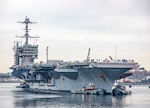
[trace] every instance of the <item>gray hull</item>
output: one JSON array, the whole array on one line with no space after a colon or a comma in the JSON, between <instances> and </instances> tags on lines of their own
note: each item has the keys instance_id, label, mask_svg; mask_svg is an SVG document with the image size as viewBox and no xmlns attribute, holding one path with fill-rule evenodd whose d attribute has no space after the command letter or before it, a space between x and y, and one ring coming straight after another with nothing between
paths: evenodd
<instances>
[{"instance_id":1,"label":"gray hull","mask_svg":"<svg viewBox=\"0 0 150 108\"><path fill-rule=\"evenodd\" d=\"M42 80L44 81L45 77L44 79L43 74L38 74L38 78L40 79L35 79L35 81L38 81L40 82L34 82L34 81L30 82L29 83L30 88L41 89L51 90L62 91L69 91L80 90L85 87L90 83L92 83L100 90L104 89L106 93L112 93L112 88L114 81L118 78L125 72L131 69L132 68L78 68L78 71L77 71L73 69L57 69L57 71L54 71L54 72L51 77L51 80L48 81L50 82L42 82Z\"/></svg>"}]
</instances>

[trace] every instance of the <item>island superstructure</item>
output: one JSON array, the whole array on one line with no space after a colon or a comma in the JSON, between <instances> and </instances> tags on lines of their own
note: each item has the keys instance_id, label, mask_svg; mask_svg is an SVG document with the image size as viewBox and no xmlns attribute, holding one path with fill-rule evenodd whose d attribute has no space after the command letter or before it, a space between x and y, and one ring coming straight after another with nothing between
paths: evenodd
<instances>
[{"instance_id":1,"label":"island superstructure","mask_svg":"<svg viewBox=\"0 0 150 108\"><path fill-rule=\"evenodd\" d=\"M15 61L14 65L10 68L13 70L12 74L17 77L25 81L28 85L29 89L35 90L39 90L63 92L79 91L86 87L87 85L92 83L99 91L103 91L102 90L106 93L112 93L112 87L114 82L126 72L130 70L139 66L134 60L124 60L126 59L118 60L110 60L98 61L90 60L89 56L90 52L90 48L88 54L87 59L81 62L79 61L69 62L65 62L62 60L49 60L48 59L46 63L40 63L38 64L34 63L34 59L37 59L38 55L38 45L33 45L29 44L28 39L31 38L38 38L36 37L31 37L28 32L29 32L28 26L29 24L33 24L35 22L31 22L26 16L25 21L21 22L21 23L25 24L25 35L20 38L25 38L25 43L22 45L17 42L16 43L14 47L15 57L14 55Z\"/></svg>"},{"instance_id":2,"label":"island superstructure","mask_svg":"<svg viewBox=\"0 0 150 108\"><path fill-rule=\"evenodd\" d=\"M26 24L25 25L25 32L24 36L17 36L15 37L25 38L26 41L25 41L24 45L19 45L22 43L18 42L15 42L14 47L13 49L15 53L14 57L15 61L14 61L15 63L13 64L17 65L21 65L19 64L24 65L32 64L34 63L34 59L38 58L38 45L33 45L29 44L29 38L38 38L37 36L35 37L29 35L29 31L30 29L28 27L29 24L33 24L37 22L32 22L29 20L30 19L26 17L25 21L19 22L18 23Z\"/></svg>"}]
</instances>

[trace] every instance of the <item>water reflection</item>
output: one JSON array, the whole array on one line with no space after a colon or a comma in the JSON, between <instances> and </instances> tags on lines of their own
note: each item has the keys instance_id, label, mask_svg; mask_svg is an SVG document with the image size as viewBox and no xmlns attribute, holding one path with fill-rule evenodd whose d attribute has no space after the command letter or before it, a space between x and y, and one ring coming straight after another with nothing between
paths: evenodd
<instances>
[{"instance_id":1,"label":"water reflection","mask_svg":"<svg viewBox=\"0 0 150 108\"><path fill-rule=\"evenodd\" d=\"M123 96L114 97L110 95L102 96L90 95L72 94L57 95L53 94L37 94L18 91L14 91L14 97L15 103L14 101L15 107L16 108L35 108L47 108L51 107L64 108L85 108L89 107L96 108L102 107L109 108L120 107L124 107L126 102L125 101L125 97Z\"/></svg>"},{"instance_id":2,"label":"water reflection","mask_svg":"<svg viewBox=\"0 0 150 108\"><path fill-rule=\"evenodd\" d=\"M16 88L15 89L15 84L6 84L2 83L4 84L0 84L0 108L122 108L126 107L131 108L141 108L141 107L145 108L149 108L150 104L150 91L149 87L132 87L132 91L133 91L132 95L114 97L110 95L104 96L86 95L74 94L58 94L60 95L52 94L37 94L29 92L25 92Z\"/></svg>"},{"instance_id":3,"label":"water reflection","mask_svg":"<svg viewBox=\"0 0 150 108\"><path fill-rule=\"evenodd\" d=\"M130 95L125 95L123 96L118 96L112 97L112 99L113 107L117 107L122 108L131 106L131 102L129 105L130 100L129 102L128 97L132 96Z\"/></svg>"}]
</instances>

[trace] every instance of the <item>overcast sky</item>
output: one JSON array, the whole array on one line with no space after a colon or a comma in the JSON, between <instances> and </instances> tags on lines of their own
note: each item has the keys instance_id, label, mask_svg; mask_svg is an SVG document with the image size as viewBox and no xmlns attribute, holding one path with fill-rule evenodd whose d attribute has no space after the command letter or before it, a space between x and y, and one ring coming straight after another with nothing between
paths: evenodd
<instances>
[{"instance_id":1,"label":"overcast sky","mask_svg":"<svg viewBox=\"0 0 150 108\"><path fill-rule=\"evenodd\" d=\"M46 60L46 47L49 46L49 59L53 59L74 60L82 60L86 59L88 48L91 48L91 53L90 57L94 59L98 59L103 60L110 57L115 58L115 46L117 46L117 55L116 53L118 59L133 59L148 70L150 70L150 6L150 0L0 0L0 72L8 72L10 67L14 64L13 49L13 41L19 41L21 40L14 37L17 35L24 35L24 25L15 22L19 21L23 21L25 19L25 15L29 17L31 21L37 21L37 24L30 25L31 31L29 32L31 36L40 36L39 40L30 40L30 42L34 43L39 45L39 58L35 61L37 62Z\"/></svg>"}]
</instances>

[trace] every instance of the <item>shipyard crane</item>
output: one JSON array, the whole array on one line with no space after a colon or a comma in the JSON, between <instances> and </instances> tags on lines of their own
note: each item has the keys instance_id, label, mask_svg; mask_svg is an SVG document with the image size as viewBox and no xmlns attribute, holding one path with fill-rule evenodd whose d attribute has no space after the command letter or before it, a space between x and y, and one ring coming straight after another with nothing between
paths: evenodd
<instances>
[{"instance_id":1,"label":"shipyard crane","mask_svg":"<svg viewBox=\"0 0 150 108\"><path fill-rule=\"evenodd\" d=\"M89 62L90 60L90 47L88 51L87 60L85 61Z\"/></svg>"}]
</instances>

